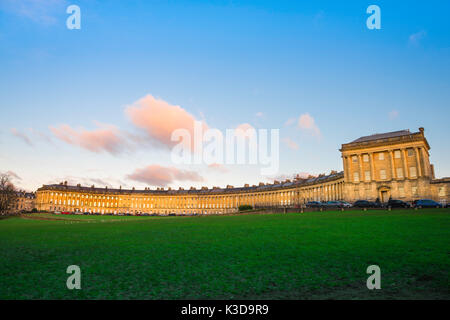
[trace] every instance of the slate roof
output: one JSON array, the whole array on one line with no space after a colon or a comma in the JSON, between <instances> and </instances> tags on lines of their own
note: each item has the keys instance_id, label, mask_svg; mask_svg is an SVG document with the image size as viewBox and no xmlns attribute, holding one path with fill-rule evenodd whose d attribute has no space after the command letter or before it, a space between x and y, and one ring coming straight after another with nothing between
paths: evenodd
<instances>
[{"instance_id":1,"label":"slate roof","mask_svg":"<svg viewBox=\"0 0 450 320\"><path fill-rule=\"evenodd\" d=\"M244 192L267 191L276 190L276 189L293 187L303 185L313 185L315 184L338 179L343 178L343 171L308 179L301 179L288 182L287 181L271 184L267 184L259 186L224 188L185 190L178 190L174 189L170 190L154 190L149 189L145 190L138 190L106 188L75 186L56 184L45 185L37 190L53 190L76 191L80 191L102 193L122 193L129 194L133 193L138 194L208 194L220 194Z\"/></svg>"},{"instance_id":2,"label":"slate roof","mask_svg":"<svg viewBox=\"0 0 450 320\"><path fill-rule=\"evenodd\" d=\"M407 130L403 130L385 133L369 135L370 136L364 136L357 139L351 142L351 143L355 143L371 141L376 140L385 139L403 136L412 134L409 129Z\"/></svg>"},{"instance_id":3,"label":"slate roof","mask_svg":"<svg viewBox=\"0 0 450 320\"><path fill-rule=\"evenodd\" d=\"M35 194L34 193L19 191L16 193L18 197L23 197L33 199L35 198Z\"/></svg>"}]
</instances>

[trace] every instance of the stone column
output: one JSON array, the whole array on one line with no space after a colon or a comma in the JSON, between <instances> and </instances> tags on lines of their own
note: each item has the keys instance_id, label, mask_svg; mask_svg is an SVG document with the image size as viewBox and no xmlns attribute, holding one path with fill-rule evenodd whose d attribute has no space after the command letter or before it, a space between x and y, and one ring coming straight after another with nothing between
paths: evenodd
<instances>
[{"instance_id":1,"label":"stone column","mask_svg":"<svg viewBox=\"0 0 450 320\"><path fill-rule=\"evenodd\" d=\"M348 171L347 164L347 156L342 155L344 156L342 156L343 162L343 166L344 176L344 180L348 181L347 180Z\"/></svg>"},{"instance_id":2,"label":"stone column","mask_svg":"<svg viewBox=\"0 0 450 320\"><path fill-rule=\"evenodd\" d=\"M429 161L426 160L429 158L427 158L425 149L424 148L420 148L421 153L424 161L424 176L428 176L427 177L431 176L430 170L429 167Z\"/></svg>"},{"instance_id":3,"label":"stone column","mask_svg":"<svg viewBox=\"0 0 450 320\"><path fill-rule=\"evenodd\" d=\"M373 153L372 151L369 155L370 159L368 160L370 160L371 170L371 181L375 181L375 175L374 162L374 158Z\"/></svg>"},{"instance_id":4,"label":"stone column","mask_svg":"<svg viewBox=\"0 0 450 320\"><path fill-rule=\"evenodd\" d=\"M346 156L346 159L347 171L343 173L346 175L347 175L347 182L351 182L352 181L351 168L351 156Z\"/></svg>"},{"instance_id":5,"label":"stone column","mask_svg":"<svg viewBox=\"0 0 450 320\"><path fill-rule=\"evenodd\" d=\"M395 171L394 158L393 151L391 150L389 150L389 152L391 163L391 179L394 180L396 176Z\"/></svg>"},{"instance_id":6,"label":"stone column","mask_svg":"<svg viewBox=\"0 0 450 320\"><path fill-rule=\"evenodd\" d=\"M359 170L359 182L360 182L364 181L363 174L363 167L361 154L358 154L358 158Z\"/></svg>"},{"instance_id":7,"label":"stone column","mask_svg":"<svg viewBox=\"0 0 450 320\"><path fill-rule=\"evenodd\" d=\"M338 186L339 188L339 183L336 183L335 186L335 199L333 200L339 200L339 190Z\"/></svg>"},{"instance_id":8,"label":"stone column","mask_svg":"<svg viewBox=\"0 0 450 320\"><path fill-rule=\"evenodd\" d=\"M406 158L407 154L406 153L406 149L404 148L400 151L402 151L403 164L404 176L405 179L409 177L409 175L407 163Z\"/></svg>"}]
</instances>

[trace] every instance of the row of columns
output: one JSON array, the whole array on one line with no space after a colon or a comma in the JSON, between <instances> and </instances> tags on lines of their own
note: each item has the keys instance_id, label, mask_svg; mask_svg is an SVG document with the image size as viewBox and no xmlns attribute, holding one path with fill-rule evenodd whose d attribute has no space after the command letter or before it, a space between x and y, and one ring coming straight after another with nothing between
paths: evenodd
<instances>
[{"instance_id":1,"label":"row of columns","mask_svg":"<svg viewBox=\"0 0 450 320\"><path fill-rule=\"evenodd\" d=\"M344 156L344 174L345 180L349 182L353 182L351 166L351 160L354 155L358 157L358 165L359 181L365 181L363 169L363 161L362 156L365 154L369 155L370 169L370 180L375 182L375 173L374 156L374 152L369 152L367 153L352 154L350 155ZM397 150L401 152L403 174L404 178L411 178L410 175L409 168L407 164L407 148L400 148L402 149L388 150L384 151L376 152L377 153L383 152L389 155L390 161L391 175L392 179L399 178L396 171L394 153ZM430 176L431 174L427 159L428 159L425 149L420 147L413 147L416 157L416 176L419 177L426 176ZM423 165L421 160L421 159L423 159Z\"/></svg>"},{"instance_id":2,"label":"row of columns","mask_svg":"<svg viewBox=\"0 0 450 320\"><path fill-rule=\"evenodd\" d=\"M49 191L39 192L38 190L37 199L38 205L41 210L48 210L52 207L57 205L69 208L82 208L88 206L92 210L103 209L107 209L123 211L128 209L132 210L147 211L153 209L221 209L236 208L240 205L247 204L254 206L271 206L300 205L312 200L326 201L343 200L343 181L340 179L332 182L325 182L323 184L290 189L283 189L275 191L225 195L207 197L205 196L185 198L174 195L171 198L167 197L154 197L155 201L145 200L149 198L141 197L137 197L130 199L126 197L117 199L113 198L114 203L96 201L96 206L88 205L92 201L100 199L84 199L83 205L81 202L72 205L72 202L63 204L59 205L59 198L70 199L75 198L79 201L79 195L70 194L64 193L61 197L60 195L52 197Z\"/></svg>"}]
</instances>

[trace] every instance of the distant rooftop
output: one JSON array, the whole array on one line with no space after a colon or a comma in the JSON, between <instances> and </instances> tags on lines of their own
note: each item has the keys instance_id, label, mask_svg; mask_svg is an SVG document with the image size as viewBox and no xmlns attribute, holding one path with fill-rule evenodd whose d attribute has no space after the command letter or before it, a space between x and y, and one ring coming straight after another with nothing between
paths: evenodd
<instances>
[{"instance_id":1,"label":"distant rooftop","mask_svg":"<svg viewBox=\"0 0 450 320\"><path fill-rule=\"evenodd\" d=\"M75 186L59 183L61 184L54 184L44 185L37 190L54 190L77 191L104 193L125 193L130 194L134 193L141 194L214 194L233 193L245 191L251 192L254 191L269 191L284 188L294 187L300 185L312 185L318 183L339 179L343 177L343 171L339 172L334 171L328 175L322 175L317 177L313 177L305 179L300 179L292 181L289 180L280 182L277 181L272 184L264 184L251 186L237 187L228 186L227 188L214 188L210 189L206 188L198 189L190 189L186 190L182 189L176 190L177 189L166 190L159 188L156 190L148 188L143 190L129 189L100 188L92 186L90 187L79 185Z\"/></svg>"},{"instance_id":2,"label":"distant rooftop","mask_svg":"<svg viewBox=\"0 0 450 320\"><path fill-rule=\"evenodd\" d=\"M351 142L351 143L355 143L371 141L375 140L384 139L390 138L403 136L412 134L408 128L407 130L403 130L385 133L369 135L370 136L364 136L357 139Z\"/></svg>"}]
</instances>

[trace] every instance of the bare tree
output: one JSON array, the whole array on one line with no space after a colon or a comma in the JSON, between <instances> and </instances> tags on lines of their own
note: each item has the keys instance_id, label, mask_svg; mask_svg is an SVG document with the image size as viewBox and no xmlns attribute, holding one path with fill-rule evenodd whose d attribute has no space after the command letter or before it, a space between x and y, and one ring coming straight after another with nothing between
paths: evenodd
<instances>
[{"instance_id":1,"label":"bare tree","mask_svg":"<svg viewBox=\"0 0 450 320\"><path fill-rule=\"evenodd\" d=\"M17 194L16 190L14 186L10 180L9 174L0 174L0 215L5 215L14 211L13 207L16 203L17 198Z\"/></svg>"}]
</instances>

